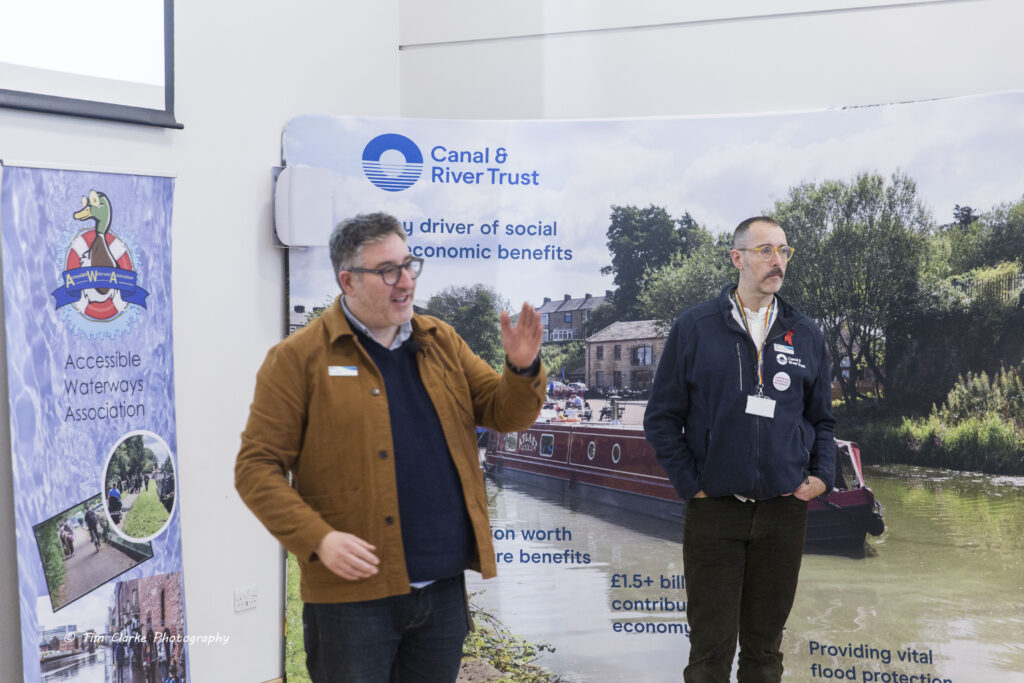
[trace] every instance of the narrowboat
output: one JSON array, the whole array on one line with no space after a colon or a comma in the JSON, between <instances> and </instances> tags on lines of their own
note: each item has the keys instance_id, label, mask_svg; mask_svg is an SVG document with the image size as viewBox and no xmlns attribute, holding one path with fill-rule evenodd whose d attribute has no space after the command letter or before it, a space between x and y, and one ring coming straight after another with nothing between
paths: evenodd
<instances>
[{"instance_id":1,"label":"narrowboat","mask_svg":"<svg viewBox=\"0 0 1024 683\"><path fill-rule=\"evenodd\" d=\"M639 426L580 422L538 422L525 431L509 433L489 432L483 456L484 471L498 482L513 481L571 497L662 519L682 522L686 506L670 484ZM855 442L837 440L837 471L834 490L809 502L806 550L814 552L853 552L863 550L866 534L879 535L884 529L881 505L864 481L859 448Z\"/></svg>"}]
</instances>

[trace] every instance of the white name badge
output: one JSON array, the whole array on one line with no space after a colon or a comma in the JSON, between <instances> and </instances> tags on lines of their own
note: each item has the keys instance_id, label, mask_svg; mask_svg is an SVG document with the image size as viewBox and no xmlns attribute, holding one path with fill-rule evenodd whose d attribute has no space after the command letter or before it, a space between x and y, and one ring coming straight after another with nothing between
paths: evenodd
<instances>
[{"instance_id":1,"label":"white name badge","mask_svg":"<svg viewBox=\"0 0 1024 683\"><path fill-rule=\"evenodd\" d=\"M328 366L328 372L329 376L358 376L358 368L355 366Z\"/></svg>"},{"instance_id":2,"label":"white name badge","mask_svg":"<svg viewBox=\"0 0 1024 683\"><path fill-rule=\"evenodd\" d=\"M754 415L761 416L771 419L774 415L776 400L761 396L748 396L746 409L746 413Z\"/></svg>"}]
</instances>

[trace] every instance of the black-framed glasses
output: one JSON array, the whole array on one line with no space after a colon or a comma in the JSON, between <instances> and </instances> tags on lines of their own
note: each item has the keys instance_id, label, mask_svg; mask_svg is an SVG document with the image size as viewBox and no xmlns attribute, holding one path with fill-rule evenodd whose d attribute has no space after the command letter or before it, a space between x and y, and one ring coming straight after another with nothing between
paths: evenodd
<instances>
[{"instance_id":1,"label":"black-framed glasses","mask_svg":"<svg viewBox=\"0 0 1024 683\"><path fill-rule=\"evenodd\" d=\"M375 269L356 267L347 268L350 272L359 273L374 273L380 275L384 283L389 286L397 285L401 277L401 271L404 269L412 280L417 279L422 269L424 261L424 258L413 257L399 265L389 265L382 268Z\"/></svg>"},{"instance_id":2,"label":"black-framed glasses","mask_svg":"<svg viewBox=\"0 0 1024 683\"><path fill-rule=\"evenodd\" d=\"M794 248L787 245L777 247L770 245L762 245L754 248L736 248L737 250L742 251L755 253L760 257L762 261L770 261L774 253L778 253L783 262L788 262L793 256L795 252Z\"/></svg>"}]
</instances>

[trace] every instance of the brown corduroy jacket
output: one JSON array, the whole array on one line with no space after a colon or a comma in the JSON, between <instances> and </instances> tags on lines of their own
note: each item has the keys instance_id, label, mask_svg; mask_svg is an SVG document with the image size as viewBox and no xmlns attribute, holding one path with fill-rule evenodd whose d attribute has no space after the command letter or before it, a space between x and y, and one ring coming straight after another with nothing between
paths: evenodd
<instances>
[{"instance_id":1,"label":"brown corduroy jacket","mask_svg":"<svg viewBox=\"0 0 1024 683\"><path fill-rule=\"evenodd\" d=\"M297 556L301 571L302 601L317 603L362 601L407 593L410 589L403 549L387 397L381 375L356 338L337 299L321 317L271 348L258 374L254 397L235 467L235 485L244 502L282 545ZM507 433L527 428L538 417L547 382L542 366L537 377L524 377L506 369L500 375L473 353L451 326L430 316L413 315L413 337L421 346L416 358L423 383L436 411L460 480L475 539L476 555L471 566L487 578L497 574L475 432L476 424ZM326 533L336 529L356 535L375 546L380 562L378 574L359 581L347 581L328 570L316 557L315 550ZM288 484L288 472L293 473L293 487Z\"/></svg>"}]
</instances>

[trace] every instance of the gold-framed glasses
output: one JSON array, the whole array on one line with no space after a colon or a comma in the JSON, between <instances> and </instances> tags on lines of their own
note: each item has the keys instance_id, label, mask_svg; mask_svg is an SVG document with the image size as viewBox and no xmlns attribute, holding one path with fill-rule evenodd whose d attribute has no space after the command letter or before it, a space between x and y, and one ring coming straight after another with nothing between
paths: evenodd
<instances>
[{"instance_id":1,"label":"gold-framed glasses","mask_svg":"<svg viewBox=\"0 0 1024 683\"><path fill-rule=\"evenodd\" d=\"M770 245L762 245L754 248L737 248L738 251L752 252L758 255L762 261L771 261L773 254L777 253L783 262L788 262L793 256L795 252L794 248L787 245L777 247Z\"/></svg>"},{"instance_id":2,"label":"gold-framed glasses","mask_svg":"<svg viewBox=\"0 0 1024 683\"><path fill-rule=\"evenodd\" d=\"M346 269L355 273L374 273L380 275L385 285L392 286L396 285L399 281L401 277L401 270L406 270L411 280L416 280L420 273L424 262L423 258L413 257L399 265L389 265L382 268L374 269L357 267L353 267Z\"/></svg>"}]
</instances>

